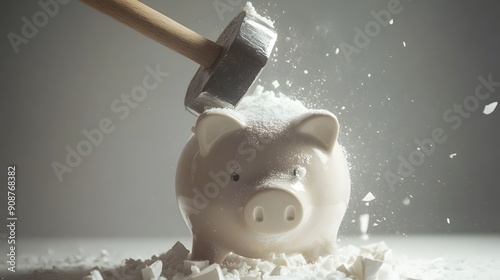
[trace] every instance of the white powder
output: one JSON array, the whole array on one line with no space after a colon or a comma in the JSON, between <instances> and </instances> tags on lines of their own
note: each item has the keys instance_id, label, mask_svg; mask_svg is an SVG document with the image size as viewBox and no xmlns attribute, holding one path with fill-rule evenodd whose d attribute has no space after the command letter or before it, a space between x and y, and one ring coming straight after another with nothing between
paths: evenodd
<instances>
[{"instance_id":1,"label":"white powder","mask_svg":"<svg viewBox=\"0 0 500 280\"><path fill-rule=\"evenodd\" d=\"M269 26L273 28L274 28L274 21L273 21L258 14L253 6L251 2L247 2L244 8L244 10L248 16L251 16L256 18L260 20Z\"/></svg>"},{"instance_id":2,"label":"white powder","mask_svg":"<svg viewBox=\"0 0 500 280\"><path fill-rule=\"evenodd\" d=\"M407 196L402 202L405 206L408 206L410 204L410 200Z\"/></svg>"},{"instance_id":3,"label":"white powder","mask_svg":"<svg viewBox=\"0 0 500 280\"><path fill-rule=\"evenodd\" d=\"M263 134L271 139L285 130L290 124L292 120L309 111L300 101L291 99L283 94L270 91L265 91L261 85L257 87L253 94L246 95L240 102L235 109L222 109L218 108L210 109L211 112L224 112L239 119L245 123L250 131L256 134Z\"/></svg>"}]
</instances>

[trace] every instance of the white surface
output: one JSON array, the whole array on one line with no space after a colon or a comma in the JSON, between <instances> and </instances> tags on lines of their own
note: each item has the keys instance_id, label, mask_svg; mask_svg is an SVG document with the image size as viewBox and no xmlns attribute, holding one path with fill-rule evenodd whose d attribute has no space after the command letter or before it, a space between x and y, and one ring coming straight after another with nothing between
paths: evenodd
<instances>
[{"instance_id":1,"label":"white surface","mask_svg":"<svg viewBox=\"0 0 500 280\"><path fill-rule=\"evenodd\" d=\"M389 236L373 237L366 242L357 237L341 239L339 246L353 245L358 246L383 241L392 249L397 269L421 275L423 279L500 279L500 235L452 235L446 236L415 236L411 237ZM119 265L127 258L149 258L153 255L162 253L170 249L178 239L185 244L188 249L192 245L188 238L179 238L107 239L67 239L63 240L47 239L19 239L18 241L18 269L50 268L52 264L42 260L51 260L54 264L56 260L72 264L76 259L86 258L91 265L92 260L102 258L101 250L105 249L109 252L109 256L103 256L110 259L108 263L110 267ZM89 273L93 266L87 267L71 267L66 272L46 278L41 277L27 278L26 274L33 277L33 272L19 272L6 274L5 267L5 254L2 254L0 259L2 263L2 279L81 279ZM1 243L1 252L6 252L6 243ZM442 277L433 278L437 275L442 275ZM37 264L33 267L30 263ZM44 277L49 274L45 273Z\"/></svg>"}]
</instances>

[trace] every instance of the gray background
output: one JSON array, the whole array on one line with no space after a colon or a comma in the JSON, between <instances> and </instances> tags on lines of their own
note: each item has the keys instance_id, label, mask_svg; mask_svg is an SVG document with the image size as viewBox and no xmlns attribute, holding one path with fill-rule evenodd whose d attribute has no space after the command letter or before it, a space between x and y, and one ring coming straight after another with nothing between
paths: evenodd
<instances>
[{"instance_id":1,"label":"gray background","mask_svg":"<svg viewBox=\"0 0 500 280\"><path fill-rule=\"evenodd\" d=\"M500 156L499 109L489 115L482 114L483 106L499 99L500 88L454 131L443 119L443 112L473 94L480 75L500 81L499 5L497 1L401 1L402 12L394 16L394 24L383 28L359 54L353 54L349 63L341 52L335 56L335 49L343 42L353 44L356 26L362 28L373 19L369 12L386 9L388 1L253 1L259 12L274 19L279 36L275 56L262 73L260 84L272 90L271 82L277 80L281 85L278 90L314 106L330 110L338 115L342 127L340 141L346 147L352 167L352 198L340 235L359 234L357 219L361 213L371 213L370 233L394 234L488 232L499 233L500 191L498 171ZM69 237L133 236L177 236L190 234L178 210L174 190L174 175L179 154L196 119L183 108L184 93L197 65L77 1L60 6L60 11L15 53L7 37L9 31L20 35L24 16L31 20L40 7L36 1L11 1L4 2L1 11L1 94L0 181L6 182L6 164L16 164L18 169L18 237L64 236ZM208 38L214 40L245 3L233 0L234 8L219 15L211 1L143 1L149 5ZM80 131L96 128L102 118L110 118L116 126L81 164L59 182L50 166L53 161L64 163L67 145L73 147L84 138ZM414 174L391 191L383 175L386 171L396 172L399 156L407 157L415 149L414 140L429 138L432 128L444 128L448 137L424 163L416 167ZM124 121L111 111L110 104L122 94L129 94L147 73L144 67L157 65L170 74ZM6 188L0 191L1 219L6 218ZM377 198L367 206L361 200L370 190ZM401 202L406 198L411 199L408 206Z\"/></svg>"}]
</instances>

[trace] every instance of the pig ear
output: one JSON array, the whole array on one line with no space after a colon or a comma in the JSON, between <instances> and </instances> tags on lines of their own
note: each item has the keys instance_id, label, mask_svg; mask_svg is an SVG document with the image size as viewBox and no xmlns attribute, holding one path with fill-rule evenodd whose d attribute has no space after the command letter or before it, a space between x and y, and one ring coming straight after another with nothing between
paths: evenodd
<instances>
[{"instance_id":1,"label":"pig ear","mask_svg":"<svg viewBox=\"0 0 500 280\"><path fill-rule=\"evenodd\" d=\"M322 148L328 151L332 150L336 142L338 134L339 128L339 124L337 118L331 113L327 111L315 111L317 112L312 112L300 118L297 123L296 127L296 131L301 134L308 136L318 141Z\"/></svg>"},{"instance_id":2,"label":"pig ear","mask_svg":"<svg viewBox=\"0 0 500 280\"><path fill-rule=\"evenodd\" d=\"M206 156L215 143L226 135L234 131L242 129L246 126L243 123L235 117L225 113L221 112L205 112L199 116L198 120L197 120L195 133L197 138L200 150L202 156Z\"/></svg>"}]
</instances>

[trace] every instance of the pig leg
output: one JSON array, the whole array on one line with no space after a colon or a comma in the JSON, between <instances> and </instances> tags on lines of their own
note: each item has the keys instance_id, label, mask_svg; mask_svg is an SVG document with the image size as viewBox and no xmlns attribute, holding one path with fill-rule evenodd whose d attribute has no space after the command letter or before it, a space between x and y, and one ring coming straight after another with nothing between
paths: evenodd
<instances>
[{"instance_id":1,"label":"pig leg","mask_svg":"<svg viewBox=\"0 0 500 280\"><path fill-rule=\"evenodd\" d=\"M196 260L208 260L210 264L217 263L221 264L229 253L229 251L213 244L213 242L202 240L193 240L193 246L192 251L191 260L195 261Z\"/></svg>"},{"instance_id":2,"label":"pig leg","mask_svg":"<svg viewBox=\"0 0 500 280\"><path fill-rule=\"evenodd\" d=\"M320 238L315 242L314 242L309 250L306 250L302 252L302 253L304 257L308 263L312 263L316 261L319 257L323 257L334 253L336 246L335 239L325 238Z\"/></svg>"}]
</instances>

